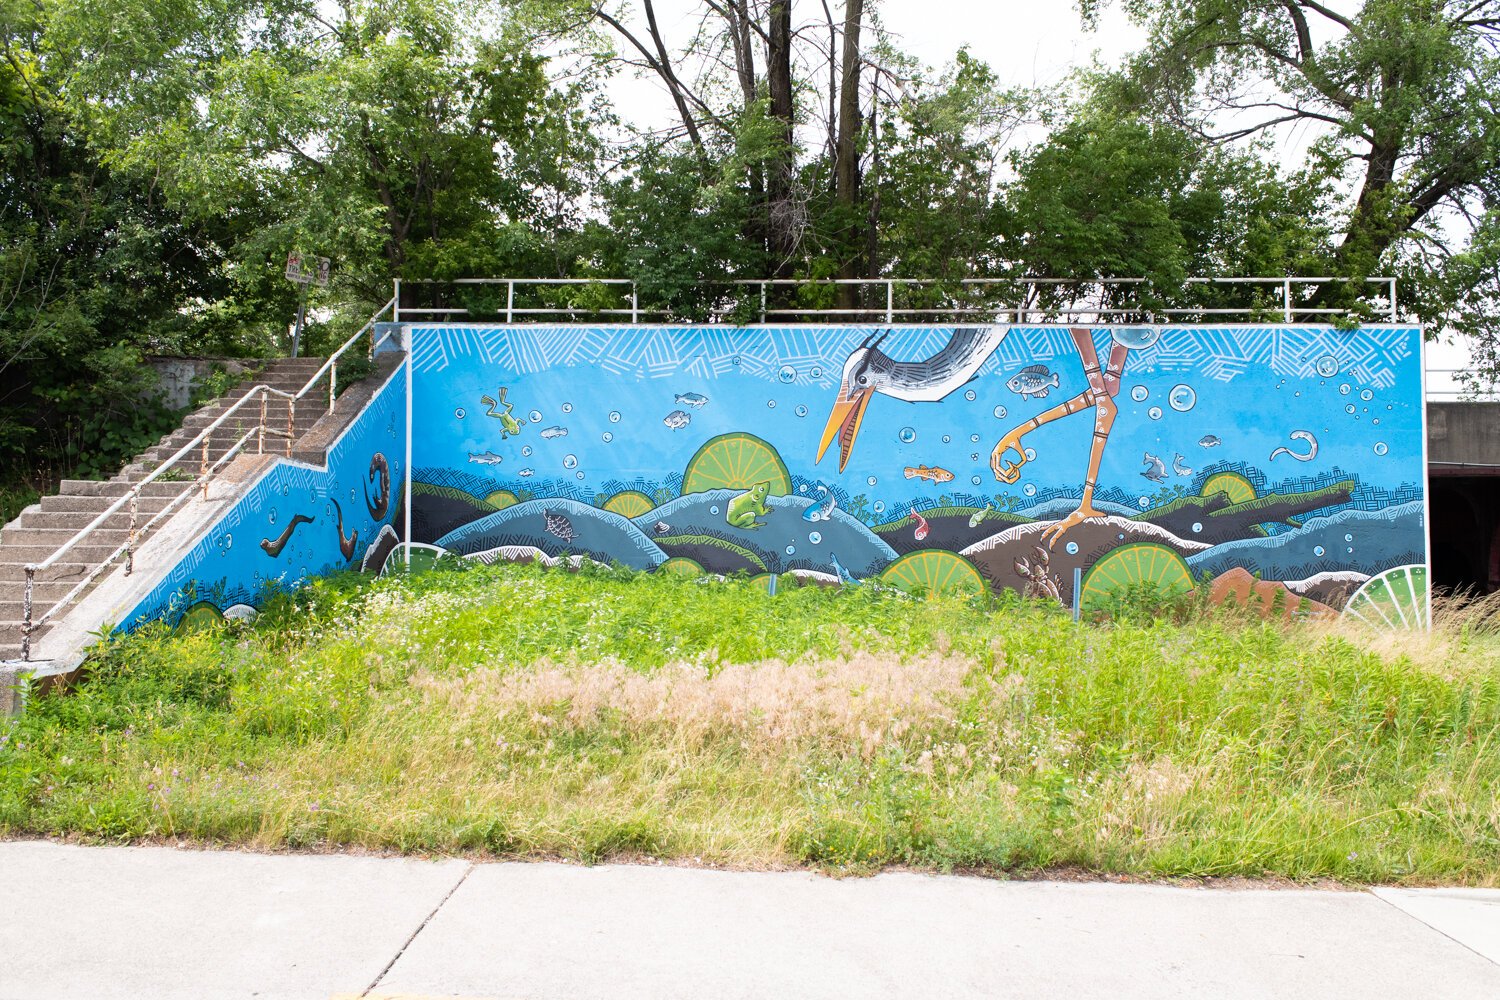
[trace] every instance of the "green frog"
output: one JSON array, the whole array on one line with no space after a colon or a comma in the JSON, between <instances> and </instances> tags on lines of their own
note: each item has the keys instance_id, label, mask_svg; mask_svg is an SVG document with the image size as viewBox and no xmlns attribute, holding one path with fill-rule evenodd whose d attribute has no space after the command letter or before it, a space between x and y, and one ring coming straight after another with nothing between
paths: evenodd
<instances>
[{"instance_id":1,"label":"green frog","mask_svg":"<svg viewBox=\"0 0 1500 1000\"><path fill-rule=\"evenodd\" d=\"M732 526L744 529L757 529L763 526L765 522L757 521L757 516L769 514L769 509L765 501L769 493L770 481L757 482L749 491L731 498L727 505L726 522Z\"/></svg>"},{"instance_id":2,"label":"green frog","mask_svg":"<svg viewBox=\"0 0 1500 1000\"><path fill-rule=\"evenodd\" d=\"M482 403L489 406L486 415L501 420L502 441L509 436L518 435L524 425L524 421L516 419L512 414L514 404L506 401L508 387L501 386L498 393L498 402L500 409L497 409L497 400L487 395L480 398Z\"/></svg>"}]
</instances>

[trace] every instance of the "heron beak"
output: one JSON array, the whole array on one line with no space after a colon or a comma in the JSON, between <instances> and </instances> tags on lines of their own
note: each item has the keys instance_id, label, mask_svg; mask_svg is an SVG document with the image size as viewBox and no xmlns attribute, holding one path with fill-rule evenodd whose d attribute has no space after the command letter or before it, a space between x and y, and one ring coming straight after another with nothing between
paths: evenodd
<instances>
[{"instance_id":1,"label":"heron beak","mask_svg":"<svg viewBox=\"0 0 1500 1000\"><path fill-rule=\"evenodd\" d=\"M839 472L843 471L847 463L866 408L874 394L871 388L861 388L850 392L846 382L841 388L822 435L816 461L820 462L824 454L835 438L839 440Z\"/></svg>"}]
</instances>

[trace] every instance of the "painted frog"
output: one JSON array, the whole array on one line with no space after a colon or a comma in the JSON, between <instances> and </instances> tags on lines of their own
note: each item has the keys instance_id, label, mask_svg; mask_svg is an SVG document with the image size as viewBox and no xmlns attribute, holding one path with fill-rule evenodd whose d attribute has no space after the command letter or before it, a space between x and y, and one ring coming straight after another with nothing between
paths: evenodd
<instances>
[{"instance_id":1,"label":"painted frog","mask_svg":"<svg viewBox=\"0 0 1500 1000\"><path fill-rule=\"evenodd\" d=\"M480 398L482 403L488 406L487 415L501 420L502 440L509 436L518 435L525 422L517 419L511 414L515 404L506 401L508 387L501 386L498 393L498 403L501 408L497 409L497 400L487 395Z\"/></svg>"},{"instance_id":2,"label":"painted frog","mask_svg":"<svg viewBox=\"0 0 1500 1000\"><path fill-rule=\"evenodd\" d=\"M770 481L757 482L749 491L729 499L725 521L732 526L744 529L757 529L765 524L756 518L768 514L769 508L765 502L769 492Z\"/></svg>"}]
</instances>

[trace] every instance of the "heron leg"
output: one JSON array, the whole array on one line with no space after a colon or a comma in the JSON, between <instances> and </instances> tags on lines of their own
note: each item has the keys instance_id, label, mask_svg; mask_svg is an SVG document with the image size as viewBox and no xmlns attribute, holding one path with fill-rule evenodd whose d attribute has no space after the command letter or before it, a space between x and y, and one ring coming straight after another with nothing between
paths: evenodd
<instances>
[{"instance_id":1,"label":"heron leg","mask_svg":"<svg viewBox=\"0 0 1500 1000\"><path fill-rule=\"evenodd\" d=\"M1093 507L1092 502L1104 451L1117 411L1114 396L1120 388L1120 374L1129 349L1116 344L1112 349L1107 370L1102 370L1089 331L1074 329L1071 334L1084 365L1084 372L1092 391L1095 419L1087 473L1079 506L1074 512L1044 530L1041 536L1050 549L1065 532L1086 519L1107 516Z\"/></svg>"}]
</instances>

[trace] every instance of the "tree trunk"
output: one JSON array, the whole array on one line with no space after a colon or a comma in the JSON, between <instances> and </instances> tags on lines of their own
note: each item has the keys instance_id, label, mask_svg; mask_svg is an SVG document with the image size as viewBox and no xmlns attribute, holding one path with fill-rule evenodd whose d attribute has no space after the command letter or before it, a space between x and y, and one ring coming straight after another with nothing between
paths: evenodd
<instances>
[{"instance_id":1,"label":"tree trunk","mask_svg":"<svg viewBox=\"0 0 1500 1000\"><path fill-rule=\"evenodd\" d=\"M859 273L859 255L855 248L859 242L859 228L855 220L860 183L857 138L861 118L859 106L860 33L865 0L845 0L845 11L834 170L836 200L845 219L841 251L842 257L839 274L840 278L855 278ZM841 285L839 299L841 308L852 309L858 306L858 285Z\"/></svg>"},{"instance_id":2,"label":"tree trunk","mask_svg":"<svg viewBox=\"0 0 1500 1000\"><path fill-rule=\"evenodd\" d=\"M771 0L768 13L767 78L770 102L770 115L776 123L777 147L767 165L767 224L769 248L773 261L773 277L786 277L792 272L792 262L800 237L800 229L792 187L794 163L794 97L791 58L792 53L791 0Z\"/></svg>"}]
</instances>

